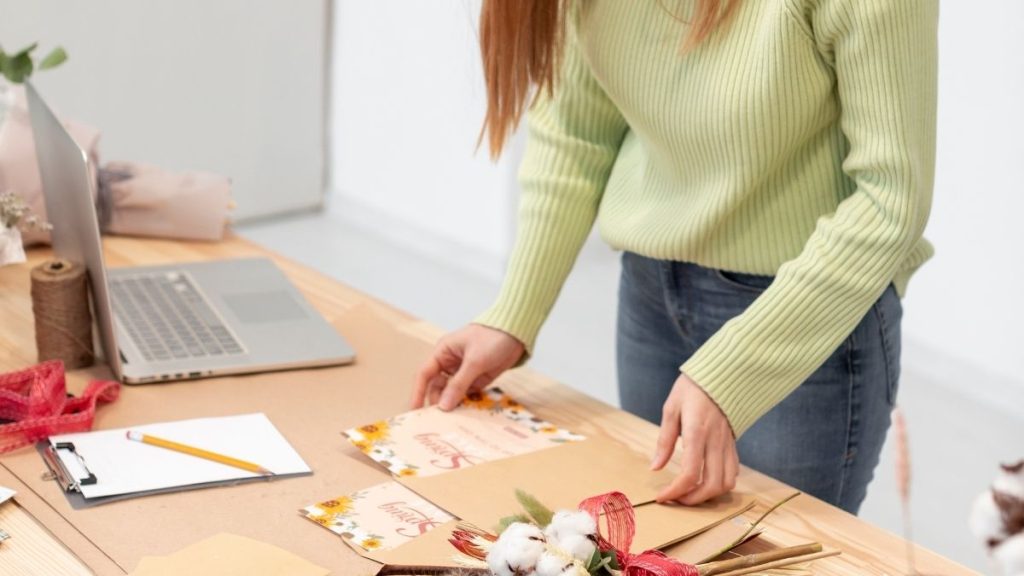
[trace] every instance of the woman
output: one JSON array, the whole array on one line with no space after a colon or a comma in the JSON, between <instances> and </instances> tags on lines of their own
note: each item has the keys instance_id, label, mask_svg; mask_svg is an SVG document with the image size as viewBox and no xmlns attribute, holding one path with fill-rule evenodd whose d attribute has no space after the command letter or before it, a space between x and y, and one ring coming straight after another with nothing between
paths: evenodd
<instances>
[{"instance_id":1,"label":"woman","mask_svg":"<svg viewBox=\"0 0 1024 576\"><path fill-rule=\"evenodd\" d=\"M525 108L532 87L540 88L529 114L529 139L520 174L522 193L518 236L502 291L495 305L470 325L443 338L418 376L412 404L434 403L451 410L466 391L482 388L527 355L595 219L606 242L624 251L618 316L617 357L621 407L662 426L651 467L665 467L681 434L682 472L658 499L694 505L733 489L740 461L855 514L863 500L885 436L898 384L901 296L910 274L932 254L922 234L929 213L934 163L937 6L936 0L647 0L486 1L482 12L481 41L489 101L485 128L496 155Z\"/></svg>"}]
</instances>

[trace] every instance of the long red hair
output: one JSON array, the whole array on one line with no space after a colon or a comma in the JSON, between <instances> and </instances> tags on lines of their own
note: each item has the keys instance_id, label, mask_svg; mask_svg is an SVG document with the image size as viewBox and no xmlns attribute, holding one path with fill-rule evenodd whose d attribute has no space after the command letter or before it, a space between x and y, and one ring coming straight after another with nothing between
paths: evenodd
<instances>
[{"instance_id":1,"label":"long red hair","mask_svg":"<svg viewBox=\"0 0 1024 576\"><path fill-rule=\"evenodd\" d=\"M554 89L564 37L566 15L570 2L579 0L483 0L480 20L480 44L487 95L487 108L481 142L486 138L492 157L499 157L507 139L518 125L532 97L531 92L534 87L551 93ZM689 50L701 42L734 11L740 0L695 0L696 4L689 28L682 42L683 51Z\"/></svg>"}]
</instances>

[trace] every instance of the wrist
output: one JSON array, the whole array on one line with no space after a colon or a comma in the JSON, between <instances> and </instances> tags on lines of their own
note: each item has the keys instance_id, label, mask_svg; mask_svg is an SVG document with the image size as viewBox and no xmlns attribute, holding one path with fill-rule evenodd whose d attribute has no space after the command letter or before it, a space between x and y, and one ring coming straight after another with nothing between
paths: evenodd
<instances>
[{"instance_id":1,"label":"wrist","mask_svg":"<svg viewBox=\"0 0 1024 576\"><path fill-rule=\"evenodd\" d=\"M705 388L699 383L681 370L679 380L696 393L700 394L719 412L722 417L728 424L734 440L738 437L735 429L728 413L723 409L722 405L712 392Z\"/></svg>"},{"instance_id":2,"label":"wrist","mask_svg":"<svg viewBox=\"0 0 1024 576\"><path fill-rule=\"evenodd\" d=\"M513 333L501 327L492 325L478 321L473 321L469 325L486 329L495 333L499 334L506 339L509 344L518 350L518 356L514 365L518 366L525 362L529 355L529 351L527 345L523 340Z\"/></svg>"}]
</instances>

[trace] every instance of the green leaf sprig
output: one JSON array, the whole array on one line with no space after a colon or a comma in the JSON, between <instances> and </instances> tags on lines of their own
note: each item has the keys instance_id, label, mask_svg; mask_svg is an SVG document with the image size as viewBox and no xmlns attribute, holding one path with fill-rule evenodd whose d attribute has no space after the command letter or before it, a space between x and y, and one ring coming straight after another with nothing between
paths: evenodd
<instances>
[{"instance_id":1,"label":"green leaf sprig","mask_svg":"<svg viewBox=\"0 0 1024 576\"><path fill-rule=\"evenodd\" d=\"M517 522L524 523L532 523L540 527L545 527L550 523L554 514L550 509L542 504L533 496L522 490L517 489L515 493L518 502L523 508L526 514L520 513L501 518L498 525L498 533L503 532L510 525Z\"/></svg>"},{"instance_id":2,"label":"green leaf sprig","mask_svg":"<svg viewBox=\"0 0 1024 576\"><path fill-rule=\"evenodd\" d=\"M588 572L592 575L598 575L603 573L614 574L620 570L616 554L613 550L603 551L597 549L593 554L587 568Z\"/></svg>"},{"instance_id":3,"label":"green leaf sprig","mask_svg":"<svg viewBox=\"0 0 1024 576\"><path fill-rule=\"evenodd\" d=\"M34 43L13 54L7 54L0 46L0 73L10 82L16 84L22 83L30 77L35 70L44 70L54 68L64 63L68 57L66 51L61 47L57 47L52 50L36 65L32 57L32 52L38 47L38 43Z\"/></svg>"}]
</instances>

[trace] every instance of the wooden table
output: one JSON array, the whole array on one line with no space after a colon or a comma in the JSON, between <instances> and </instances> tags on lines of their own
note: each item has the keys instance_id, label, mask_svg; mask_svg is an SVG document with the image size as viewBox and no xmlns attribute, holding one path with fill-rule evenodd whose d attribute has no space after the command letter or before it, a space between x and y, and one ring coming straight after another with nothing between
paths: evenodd
<instances>
[{"instance_id":1,"label":"wooden table","mask_svg":"<svg viewBox=\"0 0 1024 576\"><path fill-rule=\"evenodd\" d=\"M131 571L141 556L166 554L218 532L228 531L273 543L332 570L332 574L372 574L377 566L351 552L338 538L297 515L297 508L386 480L386 476L343 443L338 431L404 410L414 371L440 332L436 328L316 272L238 238L214 244L111 238L104 240L108 266L156 264L248 256L268 256L274 260L330 322L355 345L359 359L354 366L125 388L119 401L98 410L97 428L125 426L158 413L167 420L196 416L265 411L316 471L313 476L266 484L247 485L149 497L82 510L71 510L53 484L36 477L43 467L34 451L25 449L0 457L0 484L18 490L17 503L0 508L0 525L14 536L0 547L0 574L124 574ZM816 541L843 551L842 555L817 561L811 567L814 574L843 575L906 574L904 540L812 497L802 495L769 518L765 538L780 546ZM649 453L657 437L657 427L526 369L519 369L504 376L500 385L542 417L585 434L608 435L641 452ZM0 268L0 372L26 367L36 361L29 287L29 268L49 257L47 250L32 250L27 264ZM749 515L755 517L785 485L744 467L736 489L757 494L759 504ZM920 572L947 576L975 573L920 546L915 553ZM104 366L69 373L69 389L78 393L89 379L110 377ZM156 526L128 531L122 526L123 518L151 517Z\"/></svg>"}]
</instances>

